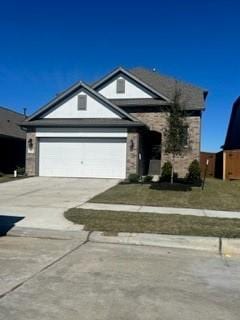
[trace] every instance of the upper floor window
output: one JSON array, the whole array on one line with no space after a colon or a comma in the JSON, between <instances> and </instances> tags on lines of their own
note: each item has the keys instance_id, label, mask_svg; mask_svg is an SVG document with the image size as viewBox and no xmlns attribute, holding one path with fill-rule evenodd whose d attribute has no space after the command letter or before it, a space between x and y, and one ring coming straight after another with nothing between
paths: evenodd
<instances>
[{"instance_id":1,"label":"upper floor window","mask_svg":"<svg viewBox=\"0 0 240 320\"><path fill-rule=\"evenodd\" d=\"M116 86L116 92L119 93L125 93L125 80L123 79L117 79Z\"/></svg>"},{"instance_id":2,"label":"upper floor window","mask_svg":"<svg viewBox=\"0 0 240 320\"><path fill-rule=\"evenodd\" d=\"M78 110L86 110L87 106L87 96L85 95L78 95Z\"/></svg>"}]
</instances>

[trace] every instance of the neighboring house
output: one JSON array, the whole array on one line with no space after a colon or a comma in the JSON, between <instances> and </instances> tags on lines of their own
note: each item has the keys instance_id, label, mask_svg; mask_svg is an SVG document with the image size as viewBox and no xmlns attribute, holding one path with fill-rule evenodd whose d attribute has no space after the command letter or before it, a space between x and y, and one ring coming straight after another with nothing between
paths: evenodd
<instances>
[{"instance_id":1,"label":"neighboring house","mask_svg":"<svg viewBox=\"0 0 240 320\"><path fill-rule=\"evenodd\" d=\"M176 160L176 170L180 176L184 176L192 160L199 159L200 151L200 139L201 117L207 92L199 88L142 68L129 69L118 68L113 71L92 85L88 85L82 82L77 83L59 95L28 118L21 124L27 131L26 168L28 175L71 177L124 178L131 173L148 174L160 174L161 167L169 158L164 149L164 133L167 123L167 107L171 104L177 89L181 90L181 98L186 110L189 136L186 146L185 154Z\"/></svg>"},{"instance_id":2,"label":"neighboring house","mask_svg":"<svg viewBox=\"0 0 240 320\"><path fill-rule=\"evenodd\" d=\"M24 120L24 115L3 107L0 107L0 151L1 149L0 156L0 172L7 173L11 173L15 170L17 166L24 167L25 163L25 147L26 133L20 128L18 124Z\"/></svg>"},{"instance_id":3,"label":"neighboring house","mask_svg":"<svg viewBox=\"0 0 240 320\"><path fill-rule=\"evenodd\" d=\"M234 102L227 132L226 136L225 143L222 148L223 148L223 179L240 179L240 96L239 98Z\"/></svg>"}]
</instances>

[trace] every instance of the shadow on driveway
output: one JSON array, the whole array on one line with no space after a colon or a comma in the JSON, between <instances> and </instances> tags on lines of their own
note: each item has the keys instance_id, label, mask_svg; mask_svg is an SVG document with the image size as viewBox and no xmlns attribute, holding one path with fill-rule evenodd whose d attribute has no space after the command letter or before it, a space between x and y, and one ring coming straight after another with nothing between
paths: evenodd
<instances>
[{"instance_id":1,"label":"shadow on driveway","mask_svg":"<svg viewBox=\"0 0 240 320\"><path fill-rule=\"evenodd\" d=\"M17 222L18 222L25 218L24 217L14 216L10 216L0 215L0 236L5 236L9 230L13 228Z\"/></svg>"}]
</instances>

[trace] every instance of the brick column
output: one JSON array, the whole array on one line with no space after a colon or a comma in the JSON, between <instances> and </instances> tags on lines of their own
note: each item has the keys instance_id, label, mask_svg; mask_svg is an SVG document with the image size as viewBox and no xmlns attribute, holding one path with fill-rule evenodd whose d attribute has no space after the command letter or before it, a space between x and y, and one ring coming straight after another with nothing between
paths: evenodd
<instances>
[{"instance_id":1,"label":"brick column","mask_svg":"<svg viewBox=\"0 0 240 320\"><path fill-rule=\"evenodd\" d=\"M126 173L127 177L130 173L138 173L138 164L139 158L138 160L139 148L139 133L137 132L128 132L127 141L127 164Z\"/></svg>"},{"instance_id":2,"label":"brick column","mask_svg":"<svg viewBox=\"0 0 240 320\"><path fill-rule=\"evenodd\" d=\"M32 129L28 131L26 137L26 174L29 176L35 176L36 174L36 166L37 148L37 143L35 129ZM29 140L32 139L32 148L29 148Z\"/></svg>"}]
</instances>

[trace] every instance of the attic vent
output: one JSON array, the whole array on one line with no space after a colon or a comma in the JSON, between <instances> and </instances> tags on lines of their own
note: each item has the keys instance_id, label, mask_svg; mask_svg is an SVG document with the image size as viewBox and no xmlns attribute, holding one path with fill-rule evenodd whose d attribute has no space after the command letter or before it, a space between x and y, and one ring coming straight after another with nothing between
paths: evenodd
<instances>
[{"instance_id":1,"label":"attic vent","mask_svg":"<svg viewBox=\"0 0 240 320\"><path fill-rule=\"evenodd\" d=\"M117 79L116 88L116 92L119 93L125 93L125 80L123 79Z\"/></svg>"},{"instance_id":2,"label":"attic vent","mask_svg":"<svg viewBox=\"0 0 240 320\"><path fill-rule=\"evenodd\" d=\"M87 96L85 95L78 95L78 110L86 110L87 106Z\"/></svg>"}]
</instances>

